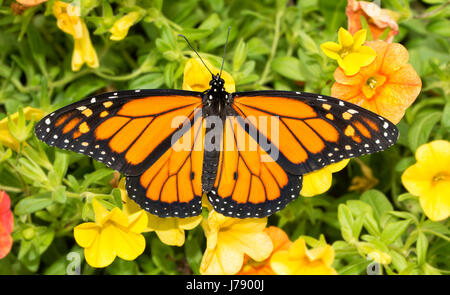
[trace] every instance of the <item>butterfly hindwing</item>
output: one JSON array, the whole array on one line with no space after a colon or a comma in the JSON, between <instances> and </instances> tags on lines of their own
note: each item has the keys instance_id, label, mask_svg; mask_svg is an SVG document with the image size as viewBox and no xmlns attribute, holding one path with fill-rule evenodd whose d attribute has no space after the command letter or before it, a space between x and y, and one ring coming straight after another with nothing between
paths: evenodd
<instances>
[{"instance_id":1,"label":"butterfly hindwing","mask_svg":"<svg viewBox=\"0 0 450 295\"><path fill-rule=\"evenodd\" d=\"M240 116L228 116L224 121L217 175L213 189L208 194L208 199L215 210L224 215L239 218L262 217L270 215L284 208L288 202L298 197L301 187L301 176L296 176L287 172L267 154L266 150L255 141L244 128Z\"/></svg>"},{"instance_id":2,"label":"butterfly hindwing","mask_svg":"<svg viewBox=\"0 0 450 295\"><path fill-rule=\"evenodd\" d=\"M233 109L249 121L280 150L277 161L287 172L297 175L303 175L344 159L371 153L383 150L395 143L398 137L398 131L394 124L376 114L356 105L328 96L307 93L280 91L254 91L234 93ZM261 128L261 122L265 117L278 118L278 124L275 132L268 128Z\"/></svg>"},{"instance_id":3,"label":"butterfly hindwing","mask_svg":"<svg viewBox=\"0 0 450 295\"><path fill-rule=\"evenodd\" d=\"M189 123L189 130L185 131L179 139L152 165L147 168L142 175L134 176L127 176L126 181L126 187L129 197L139 204L142 208L151 213L163 217L188 217L197 215L201 213L202 179L203 155L204 155L203 140L205 132L204 119L200 116L195 116Z\"/></svg>"},{"instance_id":4,"label":"butterfly hindwing","mask_svg":"<svg viewBox=\"0 0 450 295\"><path fill-rule=\"evenodd\" d=\"M176 117L193 118L194 110L201 105L200 93L196 92L173 90L131 90L107 93L97 96L93 96L60 109L43 118L35 127L35 132L38 138L50 145L84 154L89 156L126 175L140 175L160 157L164 152L170 148L172 141L176 141L172 136L178 128L172 125Z\"/></svg>"}]
</instances>

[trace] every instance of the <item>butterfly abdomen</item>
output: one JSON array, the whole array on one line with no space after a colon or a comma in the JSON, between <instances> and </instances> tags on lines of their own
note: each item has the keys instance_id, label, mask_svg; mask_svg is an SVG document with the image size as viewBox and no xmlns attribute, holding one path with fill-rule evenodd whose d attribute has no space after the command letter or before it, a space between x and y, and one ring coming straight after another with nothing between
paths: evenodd
<instances>
[{"instance_id":1,"label":"butterfly abdomen","mask_svg":"<svg viewBox=\"0 0 450 295\"><path fill-rule=\"evenodd\" d=\"M211 151L205 151L204 154L204 158L202 174L202 189L204 192L208 192L212 190L217 174L219 160L220 152L215 150Z\"/></svg>"}]
</instances>

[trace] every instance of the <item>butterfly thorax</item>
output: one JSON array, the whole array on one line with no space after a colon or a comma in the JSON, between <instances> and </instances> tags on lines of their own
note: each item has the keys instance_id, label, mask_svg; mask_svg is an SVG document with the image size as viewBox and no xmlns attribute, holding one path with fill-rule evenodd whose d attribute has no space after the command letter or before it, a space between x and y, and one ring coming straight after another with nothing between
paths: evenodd
<instances>
[{"instance_id":1,"label":"butterfly thorax","mask_svg":"<svg viewBox=\"0 0 450 295\"><path fill-rule=\"evenodd\" d=\"M213 76L210 82L210 89L204 92L202 97L203 109L204 107L203 113L204 117L212 116L213 115L217 116L224 117L226 112L226 106L229 106L232 102L232 96L225 90L224 85L225 81L218 75Z\"/></svg>"}]
</instances>

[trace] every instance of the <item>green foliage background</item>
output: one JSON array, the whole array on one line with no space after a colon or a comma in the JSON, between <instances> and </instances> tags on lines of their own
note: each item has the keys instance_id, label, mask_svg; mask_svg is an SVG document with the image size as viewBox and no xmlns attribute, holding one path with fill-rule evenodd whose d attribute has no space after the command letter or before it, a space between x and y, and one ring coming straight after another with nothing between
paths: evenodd
<instances>
[{"instance_id":1,"label":"green foliage background","mask_svg":"<svg viewBox=\"0 0 450 295\"><path fill-rule=\"evenodd\" d=\"M78 72L72 72L70 65L73 48L73 39L56 27L56 20L51 13L52 1L26 10L22 15L14 15L10 8L11 1L0 1L0 119L27 106L39 108L47 113L91 94L114 90L145 88L181 88L184 62L194 54L177 34L183 33L193 42L203 56L219 67L228 26L232 27L225 68L236 80L238 90L278 89L304 91L329 94L336 63L324 56L318 45L326 41L336 41L339 27L347 27L345 8L347 1L305 0L301 1L203 0L109 1L90 0L81 2L81 12L91 32L91 38L100 59L100 68L92 69L85 66ZM269 224L282 227L293 241L302 235L318 238L322 233L336 251L335 267L340 274L365 274L370 261L366 254L373 252L386 253L392 257L392 262L382 267L383 274L448 274L450 269L450 251L448 221L432 222L425 217L416 198L406 193L400 182L401 173L415 162L414 153L418 146L434 139L449 139L450 123L450 20L450 4L444 0L385 0L381 6L401 13L400 32L394 40L405 45L410 55L410 61L423 81L422 93L399 124L400 138L396 145L386 151L360 158L370 168L379 181L375 188L363 193L348 191L353 177L362 175L360 166L353 160L345 170L333 175L333 187L324 195L311 198L300 198L285 209L269 218ZM84 254L73 238L73 226L93 218L90 201L95 196L111 206L121 206L119 190L110 186L113 171L85 156L49 147L36 139L29 126L35 122L17 123L14 135L22 140L19 153L0 146L0 188L6 190L11 197L15 221L13 249L9 255L0 261L0 274L65 274L69 261L66 256L73 251ZM130 262L117 258L112 265L104 269L93 269L82 260L81 274L184 274L197 273L205 246L205 238L200 226L188 232L185 245L181 247L172 247L162 244L154 233L146 234L147 247L143 255ZM126 39L116 42L110 40L108 30L119 17L132 10L139 10L145 14L141 21L132 27Z\"/></svg>"}]
</instances>

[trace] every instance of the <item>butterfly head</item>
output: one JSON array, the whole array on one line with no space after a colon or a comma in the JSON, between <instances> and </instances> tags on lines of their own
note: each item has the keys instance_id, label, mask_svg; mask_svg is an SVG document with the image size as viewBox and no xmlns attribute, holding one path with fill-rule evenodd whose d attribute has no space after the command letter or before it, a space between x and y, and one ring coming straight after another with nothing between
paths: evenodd
<instances>
[{"instance_id":1,"label":"butterfly head","mask_svg":"<svg viewBox=\"0 0 450 295\"><path fill-rule=\"evenodd\" d=\"M209 85L213 88L223 89L224 87L225 82L224 79L221 78L219 74L215 75L213 75L211 81L210 80Z\"/></svg>"}]
</instances>

